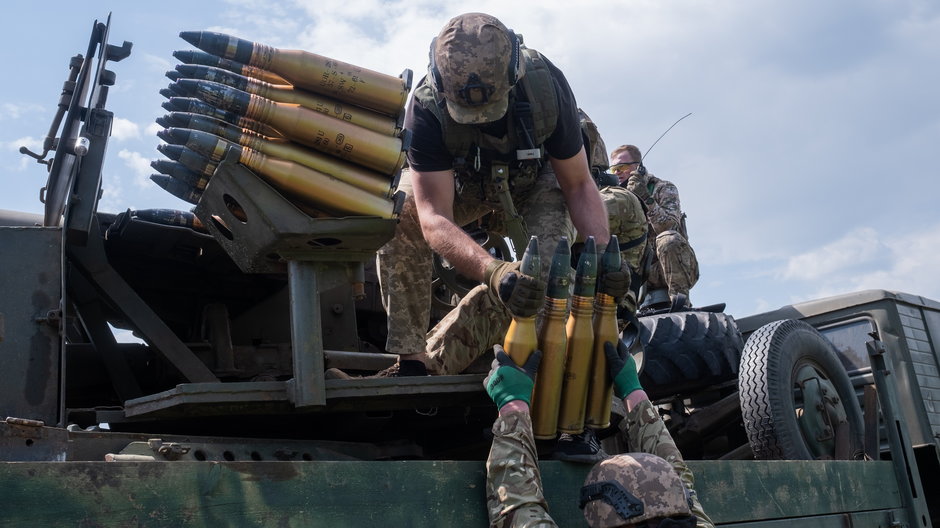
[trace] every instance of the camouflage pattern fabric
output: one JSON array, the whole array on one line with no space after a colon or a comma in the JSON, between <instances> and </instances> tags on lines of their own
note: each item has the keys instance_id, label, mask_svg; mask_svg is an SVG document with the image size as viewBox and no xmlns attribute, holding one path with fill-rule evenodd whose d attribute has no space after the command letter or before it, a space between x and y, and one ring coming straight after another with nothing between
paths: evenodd
<instances>
[{"instance_id":1,"label":"camouflage pattern fabric","mask_svg":"<svg viewBox=\"0 0 940 528\"><path fill-rule=\"evenodd\" d=\"M595 465L585 479L584 486L605 482L618 483L626 491L643 503L642 512L635 512L635 516L625 519L619 514L611 504L601 499L595 499L585 504L583 511L586 520L592 528L608 527L613 528L623 526L626 521L632 525L667 517L676 517L687 518L691 515L686 488L670 464L662 458L652 454L636 452L611 456Z\"/></svg>"},{"instance_id":2,"label":"camouflage pattern fabric","mask_svg":"<svg viewBox=\"0 0 940 528\"><path fill-rule=\"evenodd\" d=\"M699 278L699 269L697 260L693 250L686 239L677 231L669 230L658 234L654 240L655 256L647 281L648 289L667 289L672 297L677 293L688 295L690 290L697 282Z\"/></svg>"},{"instance_id":3,"label":"camouflage pattern fabric","mask_svg":"<svg viewBox=\"0 0 940 528\"><path fill-rule=\"evenodd\" d=\"M428 333L427 328L430 321L432 253L421 231L415 208L409 170L404 170L399 187L407 195L395 236L377 252L377 266L383 302L388 318L389 333L385 349L391 354L412 354L427 351L432 359L431 372L437 374L456 374L502 339L493 326L505 325L502 332L508 327L509 315L484 285L473 290L461 302L459 318L452 312ZM529 235L538 236L543 277L547 278L555 246L562 235L573 241L575 231L550 164L544 164L534 186L526 192L513 195L513 200L519 214L523 216ZM499 204L482 201L476 189L463 189L454 199L454 218L456 225L465 225L493 211L499 212ZM499 222L494 222L493 228L499 234ZM442 370L436 371L433 364L442 365Z\"/></svg>"},{"instance_id":4,"label":"camouflage pattern fabric","mask_svg":"<svg viewBox=\"0 0 940 528\"><path fill-rule=\"evenodd\" d=\"M680 293L687 295L699 278L699 269L697 260L688 240L688 235L683 224L681 207L677 187L670 182L658 178L651 174L642 179L637 173L633 173L627 183L627 189L636 189L637 187L652 188L649 194L651 199L647 204L647 216L651 230L649 242L653 251L653 259L647 280L648 289L668 289L670 296Z\"/></svg>"},{"instance_id":5,"label":"camouflage pattern fabric","mask_svg":"<svg viewBox=\"0 0 940 528\"><path fill-rule=\"evenodd\" d=\"M618 236L618 242L622 245L628 244L632 240L637 239L647 232L647 218L640 201L635 194L624 188L617 186L608 186L600 189L600 193L608 213L610 234ZM622 258L633 270L638 269L646 246L646 241L634 247L621 252Z\"/></svg>"},{"instance_id":6,"label":"camouflage pattern fabric","mask_svg":"<svg viewBox=\"0 0 940 528\"><path fill-rule=\"evenodd\" d=\"M544 498L530 416L528 412L511 412L497 418L492 429L494 437L486 466L487 470L486 497L490 526L499 528L552 527L558 526L547 513L547 505Z\"/></svg>"},{"instance_id":7,"label":"camouflage pattern fabric","mask_svg":"<svg viewBox=\"0 0 940 528\"><path fill-rule=\"evenodd\" d=\"M654 454L664 459L671 464L673 468L692 495L692 512L698 519L697 527L702 528L714 528L714 524L705 513L694 490L694 477L681 455L658 412L649 400L644 400L633 408L620 423L619 427L628 442L628 451Z\"/></svg>"}]
</instances>

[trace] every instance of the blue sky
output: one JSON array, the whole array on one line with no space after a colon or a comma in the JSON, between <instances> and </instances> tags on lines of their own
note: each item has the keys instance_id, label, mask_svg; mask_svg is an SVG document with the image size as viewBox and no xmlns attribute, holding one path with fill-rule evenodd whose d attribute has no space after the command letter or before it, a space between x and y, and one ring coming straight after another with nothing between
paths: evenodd
<instances>
[{"instance_id":1,"label":"blue sky","mask_svg":"<svg viewBox=\"0 0 940 528\"><path fill-rule=\"evenodd\" d=\"M645 150L675 119L692 112L655 147L645 162L651 172L678 185L703 276L691 295L696 305L727 302L729 312L738 317L804 300L869 288L895 289L940 300L940 279L935 264L940 256L940 170L935 158L940 139L940 4L926 0L742 1L692 0L478 1L428 1L266 2L251 0L173 2L16 2L4 7L7 22L2 38L5 75L0 102L0 209L41 213L38 195L46 177L44 169L16 151L21 144L37 148L51 121L70 57L84 51L93 21L112 15L111 42L133 41L131 57L111 67L118 76L108 102L117 119L109 145L100 210L190 208L149 181L149 160L158 158L155 118L164 114L158 90L170 82L162 74L176 64L171 51L191 48L177 36L180 31L210 29L288 49L303 49L394 75L409 67L418 78L426 71L428 42L449 18L469 8L493 14L523 36L527 45L543 52L565 72L581 107L595 120L609 148L631 142Z\"/></svg>"}]
</instances>

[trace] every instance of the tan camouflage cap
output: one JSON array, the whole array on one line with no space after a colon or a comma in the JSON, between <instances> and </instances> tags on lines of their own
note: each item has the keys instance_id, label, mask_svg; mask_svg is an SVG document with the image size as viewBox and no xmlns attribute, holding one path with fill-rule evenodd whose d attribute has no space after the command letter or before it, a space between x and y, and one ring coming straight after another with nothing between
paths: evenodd
<instances>
[{"instance_id":1,"label":"tan camouflage cap","mask_svg":"<svg viewBox=\"0 0 940 528\"><path fill-rule=\"evenodd\" d=\"M612 456L596 464L589 473L581 492L581 502L586 520L592 528L610 528L631 526L653 519L682 517L693 522L686 489L670 464L660 457L645 453L632 453Z\"/></svg>"},{"instance_id":2,"label":"tan camouflage cap","mask_svg":"<svg viewBox=\"0 0 940 528\"><path fill-rule=\"evenodd\" d=\"M506 114L508 103L508 94L514 83L524 73L518 50L510 31L495 17L481 13L468 13L452 18L441 31L432 46L433 65L437 71L436 75L449 113L454 120L463 124L475 124L496 121Z\"/></svg>"}]
</instances>

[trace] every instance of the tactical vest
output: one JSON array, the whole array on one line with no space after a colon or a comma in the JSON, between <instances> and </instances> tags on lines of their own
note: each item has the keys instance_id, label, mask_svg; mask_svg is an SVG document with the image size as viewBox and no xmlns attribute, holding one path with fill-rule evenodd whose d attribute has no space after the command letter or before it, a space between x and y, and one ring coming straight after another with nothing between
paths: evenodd
<instances>
[{"instance_id":1,"label":"tactical vest","mask_svg":"<svg viewBox=\"0 0 940 528\"><path fill-rule=\"evenodd\" d=\"M458 193L475 192L481 201L498 203L498 193L490 179L490 168L493 161L509 166L509 187L511 193L524 192L534 185L539 169L547 156L542 145L554 132L559 113L553 79L544 58L535 50L524 48L525 74L511 91L509 97L506 134L500 139L483 133L479 125L464 125L453 120L448 113L442 96L436 93L427 79L418 86L414 95L416 100L435 115L442 127L442 137L448 151L453 157ZM538 155L529 159L518 159L517 150L539 149Z\"/></svg>"}]
</instances>

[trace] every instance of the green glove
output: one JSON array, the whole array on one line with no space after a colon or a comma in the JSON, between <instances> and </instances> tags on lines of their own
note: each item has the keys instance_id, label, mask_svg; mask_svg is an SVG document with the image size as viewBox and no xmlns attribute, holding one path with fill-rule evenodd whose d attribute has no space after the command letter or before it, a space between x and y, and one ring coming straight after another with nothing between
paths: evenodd
<instances>
[{"instance_id":1,"label":"green glove","mask_svg":"<svg viewBox=\"0 0 940 528\"><path fill-rule=\"evenodd\" d=\"M499 409L511 401L520 400L530 403L535 377L542 354L540 350L534 350L524 365L520 367L508 356L500 345L494 345L495 358L489 373L483 382L487 392Z\"/></svg>"},{"instance_id":2,"label":"green glove","mask_svg":"<svg viewBox=\"0 0 940 528\"><path fill-rule=\"evenodd\" d=\"M605 355L607 360L608 372L609 377L613 380L614 386L614 392L617 397L622 399L635 390L642 390L638 377L637 369L635 361L624 342L618 339L618 343L616 347L609 341L604 344Z\"/></svg>"},{"instance_id":3,"label":"green glove","mask_svg":"<svg viewBox=\"0 0 940 528\"><path fill-rule=\"evenodd\" d=\"M524 274L519 271L521 261L511 262L493 260L487 265L484 275L484 281L514 317L530 317L535 315L544 302L544 298L546 286L544 281L535 278Z\"/></svg>"}]
</instances>

